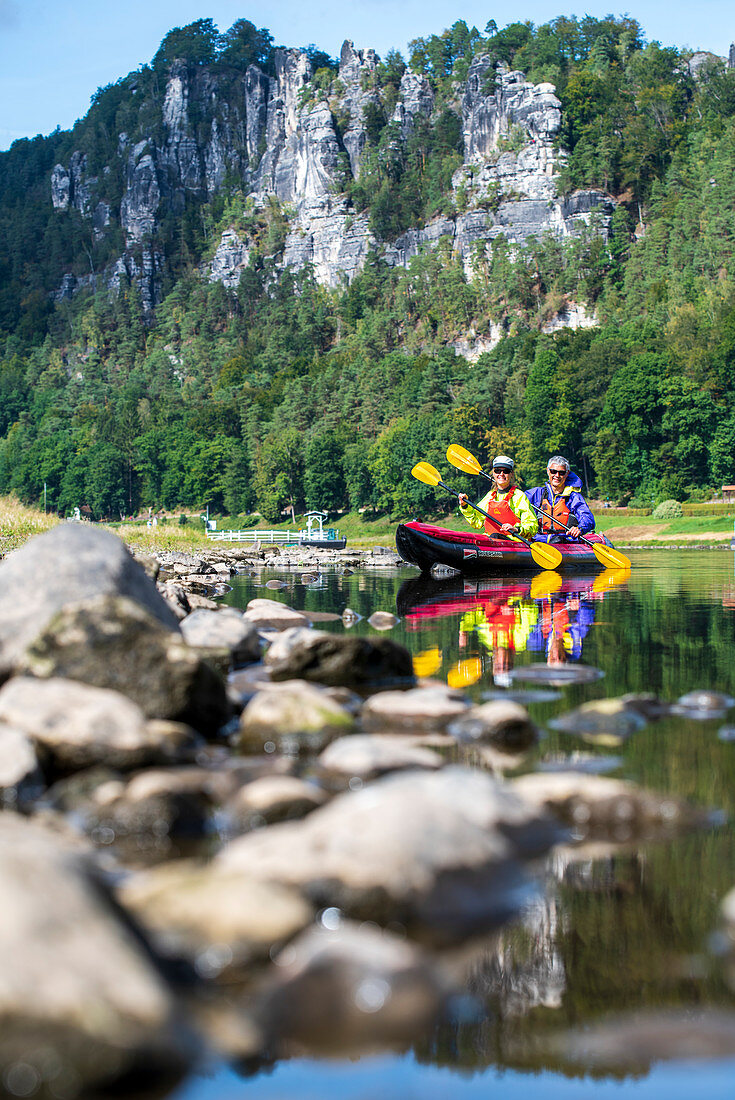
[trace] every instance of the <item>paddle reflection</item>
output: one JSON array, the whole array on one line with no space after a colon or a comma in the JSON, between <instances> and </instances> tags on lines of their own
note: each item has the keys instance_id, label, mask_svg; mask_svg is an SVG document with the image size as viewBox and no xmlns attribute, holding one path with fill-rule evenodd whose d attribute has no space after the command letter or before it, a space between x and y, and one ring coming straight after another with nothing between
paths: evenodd
<instances>
[{"instance_id":1,"label":"paddle reflection","mask_svg":"<svg viewBox=\"0 0 735 1100\"><path fill-rule=\"evenodd\" d=\"M433 626L438 619L456 620L459 657L446 671L447 683L454 688L468 687L486 677L502 688L510 686L512 673L517 664L536 663L543 659L549 667L580 661L584 640L595 621L598 606L610 589L626 582L630 573L626 571L608 571L598 576L561 577L557 572L549 571L528 578L454 578L437 580L424 576L405 582L398 593L397 607L409 630L416 631ZM440 674L441 664L434 649L431 661L418 659L416 670L418 675Z\"/></svg>"}]
</instances>

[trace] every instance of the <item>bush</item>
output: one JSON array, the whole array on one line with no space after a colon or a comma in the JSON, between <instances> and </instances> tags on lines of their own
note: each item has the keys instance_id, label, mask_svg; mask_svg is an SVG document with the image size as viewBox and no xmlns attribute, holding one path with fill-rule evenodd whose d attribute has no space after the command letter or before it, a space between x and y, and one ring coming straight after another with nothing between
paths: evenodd
<instances>
[{"instance_id":1,"label":"bush","mask_svg":"<svg viewBox=\"0 0 735 1100\"><path fill-rule=\"evenodd\" d=\"M188 517L184 514L180 514L178 520L179 526L183 526L187 525L188 521Z\"/></svg>"},{"instance_id":2,"label":"bush","mask_svg":"<svg viewBox=\"0 0 735 1100\"><path fill-rule=\"evenodd\" d=\"M683 511L681 503L676 500L665 500L658 504L652 514L654 519L669 519L678 518L683 515Z\"/></svg>"}]
</instances>

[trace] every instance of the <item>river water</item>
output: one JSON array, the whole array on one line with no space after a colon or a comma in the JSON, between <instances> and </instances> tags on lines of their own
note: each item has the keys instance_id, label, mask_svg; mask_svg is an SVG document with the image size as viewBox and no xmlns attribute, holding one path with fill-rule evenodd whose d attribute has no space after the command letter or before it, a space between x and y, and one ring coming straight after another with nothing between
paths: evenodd
<instances>
[{"instance_id":1,"label":"river water","mask_svg":"<svg viewBox=\"0 0 735 1100\"><path fill-rule=\"evenodd\" d=\"M298 1059L242 1074L222 1065L190 1079L171 1094L178 1100L355 1098L522 1096L531 1088L537 1098L692 1096L735 1096L735 967L725 957L719 910L721 899L735 884L735 712L669 716L649 723L626 740L609 737L588 741L553 730L552 719L589 700L650 691L669 703L698 688L735 695L735 563L731 551L638 551L629 576L493 578L426 583L410 567L323 574L316 583L303 584L298 575L271 571L256 578L236 578L227 602L244 608L254 596L268 596L310 611L342 613L348 607L362 617L350 630L377 637L367 620L374 611L391 611L400 619L387 636L404 645L437 678L462 686L477 701L509 686L556 695L527 705L543 736L522 762L521 771L571 766L623 778L717 812L705 829L643 844L621 833L617 843L552 854L540 873L538 893L515 921L468 954L466 996L458 997L446 1019L410 1049L328 1061ZM556 669L573 679L580 666L601 670L602 678L548 688ZM262 587L268 578L284 579L288 587L275 592ZM521 679L529 666L540 683ZM325 629L345 631L341 620Z\"/></svg>"}]
</instances>

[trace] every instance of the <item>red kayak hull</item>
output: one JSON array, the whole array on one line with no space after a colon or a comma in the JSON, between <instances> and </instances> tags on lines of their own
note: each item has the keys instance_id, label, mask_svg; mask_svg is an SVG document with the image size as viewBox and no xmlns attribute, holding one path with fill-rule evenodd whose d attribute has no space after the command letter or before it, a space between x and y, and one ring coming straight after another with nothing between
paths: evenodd
<instances>
[{"instance_id":1,"label":"red kayak hull","mask_svg":"<svg viewBox=\"0 0 735 1100\"><path fill-rule=\"evenodd\" d=\"M414 521L397 526L396 547L403 560L418 567L424 572L430 572L435 565L447 566L466 574L481 574L510 572L519 570L537 572L538 568L528 547L518 542L490 536L477 531L457 531ZM570 541L553 543L563 556L559 569L597 569L601 568L592 548L583 542ZM606 545L611 545L603 536L593 533L588 536L590 541Z\"/></svg>"}]
</instances>

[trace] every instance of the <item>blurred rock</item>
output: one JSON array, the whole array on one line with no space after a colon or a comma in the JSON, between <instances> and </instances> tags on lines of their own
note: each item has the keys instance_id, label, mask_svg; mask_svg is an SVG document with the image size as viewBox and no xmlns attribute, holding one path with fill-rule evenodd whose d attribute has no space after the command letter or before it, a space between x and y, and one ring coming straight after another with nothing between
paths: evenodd
<instances>
[{"instance_id":1,"label":"blurred rock","mask_svg":"<svg viewBox=\"0 0 735 1100\"><path fill-rule=\"evenodd\" d=\"M64 678L120 692L135 700L148 717L186 720L206 733L214 732L229 716L224 683L221 677L184 643L180 634L166 629L140 605L125 597L103 595L91 599L67 605L56 613L17 660L22 672L41 678Z\"/></svg>"},{"instance_id":2,"label":"blurred rock","mask_svg":"<svg viewBox=\"0 0 735 1100\"><path fill-rule=\"evenodd\" d=\"M392 613L381 611L377 611L370 616L367 621L372 628L380 631L392 629L401 620Z\"/></svg>"},{"instance_id":3,"label":"blurred rock","mask_svg":"<svg viewBox=\"0 0 735 1100\"><path fill-rule=\"evenodd\" d=\"M279 947L304 928L313 918L313 909L296 891L252 878L242 873L221 873L210 866L188 861L174 863L133 874L118 886L118 895L122 904L131 911L153 937L159 950L166 955L182 954L193 961L198 972L205 978L217 977L224 972L233 972L256 960L266 959L273 947Z\"/></svg>"},{"instance_id":4,"label":"blurred rock","mask_svg":"<svg viewBox=\"0 0 735 1100\"><path fill-rule=\"evenodd\" d=\"M465 714L470 709L470 703L462 693L440 686L428 686L406 691L382 691L367 699L362 709L362 718L367 730L393 729L423 729L440 730L445 728L449 722Z\"/></svg>"},{"instance_id":5,"label":"blurred rock","mask_svg":"<svg viewBox=\"0 0 735 1100\"><path fill-rule=\"evenodd\" d=\"M440 754L417 744L413 737L387 734L375 735L362 735L356 734L333 741L318 757L318 765L326 771L341 776L358 777L365 780L394 771L409 768L439 769L445 763Z\"/></svg>"},{"instance_id":6,"label":"blurred rock","mask_svg":"<svg viewBox=\"0 0 735 1100\"><path fill-rule=\"evenodd\" d=\"M325 791L313 783L287 775L270 775L261 777L241 786L225 807L225 812L244 829L251 829L281 821L300 819L326 802L329 797Z\"/></svg>"},{"instance_id":7,"label":"blurred rock","mask_svg":"<svg viewBox=\"0 0 735 1100\"><path fill-rule=\"evenodd\" d=\"M257 628L251 623L245 621L242 613L230 608L223 608L215 612L204 609L197 609L181 621L180 628L186 642L191 646L200 648L215 647L226 647L231 652L233 663L238 664L257 661L261 658L261 647Z\"/></svg>"},{"instance_id":8,"label":"blurred rock","mask_svg":"<svg viewBox=\"0 0 735 1100\"><path fill-rule=\"evenodd\" d=\"M648 1072L654 1063L692 1061L711 1062L715 1059L732 1058L735 1054L735 1012L714 1008L677 1010L643 1010L620 1015L564 1033L547 1044L555 1056L590 1071L639 1076Z\"/></svg>"},{"instance_id":9,"label":"blurred rock","mask_svg":"<svg viewBox=\"0 0 735 1100\"><path fill-rule=\"evenodd\" d=\"M39 764L36 752L32 741L25 732L11 725L1 724L0 729L0 807L21 808L36 799L46 786Z\"/></svg>"},{"instance_id":10,"label":"blurred rock","mask_svg":"<svg viewBox=\"0 0 735 1100\"><path fill-rule=\"evenodd\" d=\"M273 744L274 748L283 752L318 751L337 735L347 732L355 726L355 719L344 706L334 701L329 691L303 681L298 680L268 686L257 692L244 708L240 718L240 746L245 749L261 751L267 743Z\"/></svg>"},{"instance_id":11,"label":"blurred rock","mask_svg":"<svg viewBox=\"0 0 735 1100\"><path fill-rule=\"evenodd\" d=\"M538 733L525 708L516 702L496 700L474 707L448 726L448 732L459 741L482 742L491 743L497 747L512 752L529 748L538 740Z\"/></svg>"},{"instance_id":12,"label":"blurred rock","mask_svg":"<svg viewBox=\"0 0 735 1100\"><path fill-rule=\"evenodd\" d=\"M560 835L559 826L482 772L459 767L449 767L435 773L404 772L377 780L359 791L343 793L299 823L275 825L234 840L219 853L214 863L224 871L238 871L303 889L317 905L336 906L355 918L410 923L441 939L460 939L505 918L517 908L527 884L518 861L547 849Z\"/></svg>"},{"instance_id":13,"label":"blurred rock","mask_svg":"<svg viewBox=\"0 0 735 1100\"><path fill-rule=\"evenodd\" d=\"M0 916L0 1073L5 1087L22 1066L32 1087L9 1089L11 1094L28 1095L44 1092L51 1096L72 1097L96 1085L111 1083L132 1070L142 1070L152 1084L157 1073L182 1069L194 1056L197 1050L190 1034L183 1031L174 999L137 933L122 918L87 853L35 824L7 813L0 816L0 877L4 886Z\"/></svg>"},{"instance_id":14,"label":"blurred rock","mask_svg":"<svg viewBox=\"0 0 735 1100\"><path fill-rule=\"evenodd\" d=\"M633 836L659 835L706 824L708 817L707 813L672 796L646 791L627 781L575 771L548 773L536 773L522 776L512 782L513 789L532 805L549 809L574 828L576 835L625 840Z\"/></svg>"},{"instance_id":15,"label":"blurred rock","mask_svg":"<svg viewBox=\"0 0 735 1100\"><path fill-rule=\"evenodd\" d=\"M309 638L302 633L297 639L291 639L287 653L280 646L276 654L268 653L266 659L273 680L301 679L329 685L365 688L399 681L413 684L414 678L411 656L405 648L387 639L371 639L332 634L314 630Z\"/></svg>"},{"instance_id":16,"label":"blurred rock","mask_svg":"<svg viewBox=\"0 0 735 1100\"><path fill-rule=\"evenodd\" d=\"M278 954L269 987L262 996L255 1012L266 1035L279 1050L293 1054L299 1051L344 1054L376 1048L402 1046L422 1036L436 1019L448 993L435 968L419 948L380 929L340 921L335 928L324 926L307 930Z\"/></svg>"},{"instance_id":17,"label":"blurred rock","mask_svg":"<svg viewBox=\"0 0 735 1100\"><path fill-rule=\"evenodd\" d=\"M605 745L618 746L646 725L646 719L640 710L632 708L623 698L611 698L592 701L553 719L547 724L553 729L580 736L586 741Z\"/></svg>"},{"instance_id":18,"label":"blurred rock","mask_svg":"<svg viewBox=\"0 0 735 1100\"><path fill-rule=\"evenodd\" d=\"M244 614L245 620L253 624L260 630L266 629L279 631L298 626L309 626L309 620L305 615L293 609L278 601L261 598L257 598L250 601Z\"/></svg>"},{"instance_id":19,"label":"blurred rock","mask_svg":"<svg viewBox=\"0 0 735 1100\"><path fill-rule=\"evenodd\" d=\"M125 769L175 760L181 751L181 741L152 724L148 724L141 709L127 697L115 692L64 679L39 680L19 676L12 679L0 689L0 721L16 727L27 734L44 757L48 756L56 769L64 772L78 770L98 763Z\"/></svg>"},{"instance_id":20,"label":"blurred rock","mask_svg":"<svg viewBox=\"0 0 735 1100\"><path fill-rule=\"evenodd\" d=\"M0 679L8 675L29 643L42 632L51 618L64 606L101 595L126 596L147 610L164 628L174 632L178 631L176 617L142 566L135 561L122 542L109 532L87 524L61 524L30 540L0 562Z\"/></svg>"}]
</instances>

